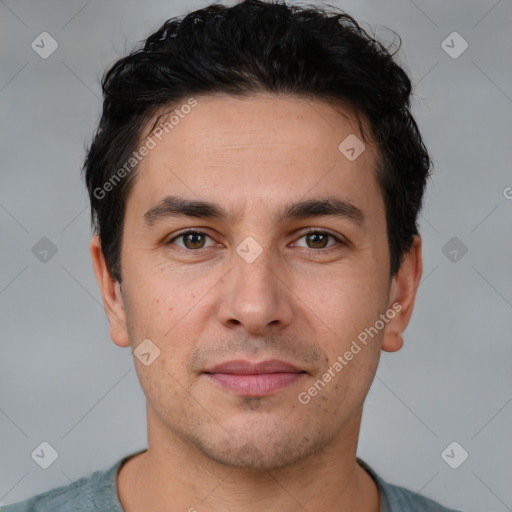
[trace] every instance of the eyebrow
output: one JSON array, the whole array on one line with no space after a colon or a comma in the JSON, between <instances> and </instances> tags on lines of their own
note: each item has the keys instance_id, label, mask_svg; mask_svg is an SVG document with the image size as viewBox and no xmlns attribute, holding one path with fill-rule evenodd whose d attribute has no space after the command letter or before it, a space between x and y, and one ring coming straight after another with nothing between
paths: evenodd
<instances>
[{"instance_id":1,"label":"eyebrow","mask_svg":"<svg viewBox=\"0 0 512 512\"><path fill-rule=\"evenodd\" d=\"M145 225L152 226L162 220L175 217L188 217L206 219L214 219L225 222L229 220L230 216L223 206L212 202L187 199L176 196L167 196L156 205L149 209L144 215ZM334 216L350 220L360 226L364 225L365 217L362 210L348 201L332 197L317 199L310 199L298 202L285 204L277 215L277 223L287 220L326 216Z\"/></svg>"}]
</instances>

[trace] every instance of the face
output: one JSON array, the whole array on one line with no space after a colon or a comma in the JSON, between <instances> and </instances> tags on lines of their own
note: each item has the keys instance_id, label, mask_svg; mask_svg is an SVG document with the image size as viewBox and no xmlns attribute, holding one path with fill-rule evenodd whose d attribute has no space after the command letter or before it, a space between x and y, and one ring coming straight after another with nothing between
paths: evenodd
<instances>
[{"instance_id":1,"label":"face","mask_svg":"<svg viewBox=\"0 0 512 512\"><path fill-rule=\"evenodd\" d=\"M221 95L196 97L197 105L164 136L141 162L133 188L127 200L121 255L122 287L110 287L99 277L111 324L111 335L116 344L136 348L145 340L146 365L135 356L135 367L148 404L148 430L159 433L161 443L180 439L212 460L234 467L268 469L293 464L323 450L359 425L363 402L373 378L381 349L397 350L409 307L392 305L406 288L390 278L384 202L374 172L377 154L369 143L356 159L349 159L337 148L351 133L361 139L354 119L320 100L308 101L295 97L255 95L243 99ZM403 282L417 283L417 267ZM97 252L96 273L101 273Z\"/></svg>"}]
</instances>

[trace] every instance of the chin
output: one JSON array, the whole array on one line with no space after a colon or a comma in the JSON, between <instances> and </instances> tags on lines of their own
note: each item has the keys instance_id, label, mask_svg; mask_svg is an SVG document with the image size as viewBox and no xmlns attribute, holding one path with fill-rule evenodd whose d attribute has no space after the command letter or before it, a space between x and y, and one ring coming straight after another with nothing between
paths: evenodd
<instances>
[{"instance_id":1,"label":"chin","mask_svg":"<svg viewBox=\"0 0 512 512\"><path fill-rule=\"evenodd\" d=\"M246 425L244 429L231 429L223 432L217 436L196 434L193 443L206 457L217 463L230 468L250 470L256 472L265 472L279 469L296 464L323 450L330 442L318 431L313 434L302 433L285 429L282 423L263 425L252 421L252 425Z\"/></svg>"}]
</instances>

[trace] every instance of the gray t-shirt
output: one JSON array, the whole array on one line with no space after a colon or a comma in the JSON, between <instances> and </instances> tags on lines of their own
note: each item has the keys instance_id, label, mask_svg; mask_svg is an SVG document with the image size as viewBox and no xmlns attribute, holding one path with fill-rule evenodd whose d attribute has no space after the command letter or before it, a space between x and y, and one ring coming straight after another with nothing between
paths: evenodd
<instances>
[{"instance_id":1,"label":"gray t-shirt","mask_svg":"<svg viewBox=\"0 0 512 512\"><path fill-rule=\"evenodd\" d=\"M145 451L145 449L122 458L106 471L97 471L88 477L83 477L70 484L46 491L21 502L0 507L0 512L124 512L118 497L116 475L121 465L132 456ZM434 501L404 488L386 483L362 459L357 459L359 464L366 469L376 482L379 490L380 498L380 512L461 512L446 508Z\"/></svg>"}]
</instances>

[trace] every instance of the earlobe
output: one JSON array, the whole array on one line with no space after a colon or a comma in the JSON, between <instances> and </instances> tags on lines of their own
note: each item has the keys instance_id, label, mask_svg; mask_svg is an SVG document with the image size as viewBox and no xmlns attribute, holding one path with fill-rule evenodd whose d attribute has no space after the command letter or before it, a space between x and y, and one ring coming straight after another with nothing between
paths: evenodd
<instances>
[{"instance_id":1,"label":"earlobe","mask_svg":"<svg viewBox=\"0 0 512 512\"><path fill-rule=\"evenodd\" d=\"M121 291L120 285L112 276L109 270L103 253L99 236L95 235L91 241L90 249L94 270L103 301L104 307L110 326L110 335L115 344L122 347L126 347L130 346L129 338L126 326L126 318L124 302Z\"/></svg>"},{"instance_id":2,"label":"earlobe","mask_svg":"<svg viewBox=\"0 0 512 512\"><path fill-rule=\"evenodd\" d=\"M396 330L392 330L389 325L387 326L382 346L382 350L389 352L393 352L397 351L401 349L403 345L403 334L395 329Z\"/></svg>"},{"instance_id":3,"label":"earlobe","mask_svg":"<svg viewBox=\"0 0 512 512\"><path fill-rule=\"evenodd\" d=\"M397 273L393 278L391 286L388 307L389 311L394 310L395 314L390 320L386 327L382 345L382 350L390 352L398 351L403 345L403 334L411 318L417 291L423 270L422 264L421 239L419 236L414 236L413 244L410 249L404 256L401 266Z\"/></svg>"}]
</instances>

